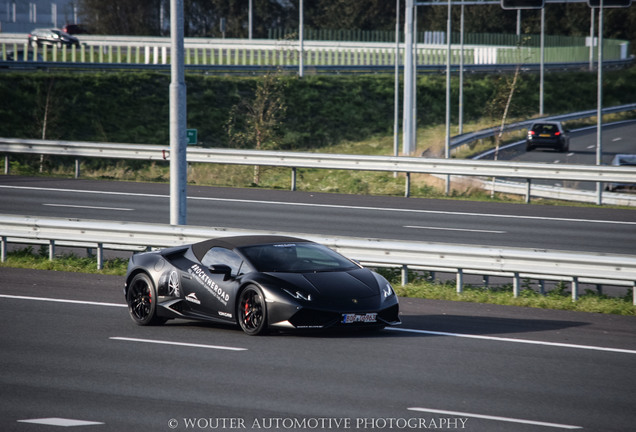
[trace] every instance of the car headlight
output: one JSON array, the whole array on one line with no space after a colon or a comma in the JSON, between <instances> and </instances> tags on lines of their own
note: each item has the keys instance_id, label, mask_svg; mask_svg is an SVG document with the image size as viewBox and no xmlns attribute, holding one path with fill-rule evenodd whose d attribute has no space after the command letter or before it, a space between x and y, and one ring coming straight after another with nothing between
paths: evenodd
<instances>
[{"instance_id":1,"label":"car headlight","mask_svg":"<svg viewBox=\"0 0 636 432\"><path fill-rule=\"evenodd\" d=\"M299 291L297 291L294 293L286 289L282 289L284 291L292 297L296 299L298 299L306 301L312 301L312 297L311 294L306 294Z\"/></svg>"},{"instance_id":2,"label":"car headlight","mask_svg":"<svg viewBox=\"0 0 636 432\"><path fill-rule=\"evenodd\" d=\"M382 291L383 293L383 297L386 298L387 298L395 294L395 293L391 285L387 282L384 287Z\"/></svg>"}]
</instances>

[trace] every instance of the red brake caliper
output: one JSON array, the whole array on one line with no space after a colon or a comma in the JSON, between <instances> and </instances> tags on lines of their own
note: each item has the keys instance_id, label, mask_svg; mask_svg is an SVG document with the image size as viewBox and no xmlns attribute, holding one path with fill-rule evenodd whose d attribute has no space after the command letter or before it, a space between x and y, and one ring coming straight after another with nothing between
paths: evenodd
<instances>
[{"instance_id":1,"label":"red brake caliper","mask_svg":"<svg viewBox=\"0 0 636 432\"><path fill-rule=\"evenodd\" d=\"M245 321L247 323L249 322L251 318L249 316L249 300L246 300L245 303L244 307Z\"/></svg>"}]
</instances>

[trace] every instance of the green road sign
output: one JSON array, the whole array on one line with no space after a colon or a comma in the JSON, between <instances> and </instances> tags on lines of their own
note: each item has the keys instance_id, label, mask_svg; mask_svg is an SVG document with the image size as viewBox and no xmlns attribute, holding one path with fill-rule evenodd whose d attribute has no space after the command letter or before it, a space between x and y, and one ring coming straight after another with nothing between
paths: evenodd
<instances>
[{"instance_id":1,"label":"green road sign","mask_svg":"<svg viewBox=\"0 0 636 432\"><path fill-rule=\"evenodd\" d=\"M196 145L197 143L197 129L187 129L187 133L186 131L187 137L187 144L190 145Z\"/></svg>"}]
</instances>

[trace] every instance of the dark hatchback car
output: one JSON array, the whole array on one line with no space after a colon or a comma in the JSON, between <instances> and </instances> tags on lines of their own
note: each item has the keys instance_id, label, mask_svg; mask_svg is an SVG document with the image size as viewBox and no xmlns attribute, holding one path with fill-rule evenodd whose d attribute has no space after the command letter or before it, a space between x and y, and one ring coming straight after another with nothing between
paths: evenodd
<instances>
[{"instance_id":1,"label":"dark hatchback car","mask_svg":"<svg viewBox=\"0 0 636 432\"><path fill-rule=\"evenodd\" d=\"M551 148L561 152L565 152L569 151L569 140L568 131L563 128L560 122L537 122L532 124L528 131L526 139L526 151L530 151L538 147Z\"/></svg>"},{"instance_id":2,"label":"dark hatchback car","mask_svg":"<svg viewBox=\"0 0 636 432\"><path fill-rule=\"evenodd\" d=\"M79 45L79 40L75 37L59 29L34 29L28 36L28 42L33 47L44 45L57 46L55 47L61 48L65 45L70 46L75 45Z\"/></svg>"}]
</instances>

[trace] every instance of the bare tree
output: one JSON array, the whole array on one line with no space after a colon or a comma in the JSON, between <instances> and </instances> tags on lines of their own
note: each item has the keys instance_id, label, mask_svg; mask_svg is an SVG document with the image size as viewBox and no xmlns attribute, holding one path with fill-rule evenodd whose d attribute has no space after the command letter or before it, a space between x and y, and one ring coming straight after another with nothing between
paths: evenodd
<instances>
[{"instance_id":1,"label":"bare tree","mask_svg":"<svg viewBox=\"0 0 636 432\"><path fill-rule=\"evenodd\" d=\"M284 83L278 73L266 73L257 83L253 96L249 98L242 98L240 102L231 109L230 116L227 129L230 143L234 146L240 148L251 148L259 150L279 148L280 130L281 121L286 112L286 105L284 99ZM258 185L260 181L260 167L255 165L253 183Z\"/></svg>"}]
</instances>

